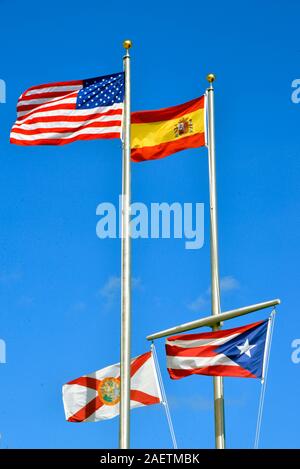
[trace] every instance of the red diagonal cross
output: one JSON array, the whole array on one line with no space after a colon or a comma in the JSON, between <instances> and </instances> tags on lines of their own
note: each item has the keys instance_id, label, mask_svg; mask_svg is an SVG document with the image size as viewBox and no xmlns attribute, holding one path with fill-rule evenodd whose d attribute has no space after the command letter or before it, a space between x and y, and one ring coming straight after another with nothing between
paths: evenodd
<instances>
[{"instance_id":1,"label":"red diagonal cross","mask_svg":"<svg viewBox=\"0 0 300 469\"><path fill-rule=\"evenodd\" d=\"M74 414L68 418L68 421L73 422L81 422L87 419L100 408L104 405L100 399L98 395L97 396L80 409ZM145 405L159 403L159 398L157 398L141 391L135 390L131 390L130 398ZM98 391L99 385L101 384L101 380L87 376L83 376L67 383L68 385L72 385L77 384ZM131 364L131 374L131 379L136 373L151 356L151 352L147 352L139 357Z\"/></svg>"},{"instance_id":2,"label":"red diagonal cross","mask_svg":"<svg viewBox=\"0 0 300 469\"><path fill-rule=\"evenodd\" d=\"M97 394L97 396L80 409L74 414L68 418L68 421L73 422L80 422L86 420L96 411L104 405ZM97 391L101 381L91 377L86 376L75 379L67 384L72 385L77 384Z\"/></svg>"}]
</instances>

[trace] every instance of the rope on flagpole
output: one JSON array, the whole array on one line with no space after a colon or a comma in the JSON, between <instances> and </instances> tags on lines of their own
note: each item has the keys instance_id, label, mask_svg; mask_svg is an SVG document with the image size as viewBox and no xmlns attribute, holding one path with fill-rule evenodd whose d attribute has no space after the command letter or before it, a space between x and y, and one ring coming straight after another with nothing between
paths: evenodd
<instances>
[{"instance_id":1,"label":"rope on flagpole","mask_svg":"<svg viewBox=\"0 0 300 469\"><path fill-rule=\"evenodd\" d=\"M154 343L152 341L151 348L153 355L154 361L157 373L159 384L161 389L162 399L162 404L165 410L168 424L172 441L174 449L178 449L176 437L172 420L168 402L163 382L159 364L157 355Z\"/></svg>"},{"instance_id":2,"label":"rope on flagpole","mask_svg":"<svg viewBox=\"0 0 300 469\"><path fill-rule=\"evenodd\" d=\"M261 385L261 390L259 404L258 415L256 429L255 440L254 445L254 449L258 449L261 430L263 413L265 398L267 382L269 364L271 347L273 335L275 319L275 314L276 312L274 307L269 319L270 323L269 340L267 338L265 362L262 367L265 369L261 382L262 386Z\"/></svg>"}]
</instances>

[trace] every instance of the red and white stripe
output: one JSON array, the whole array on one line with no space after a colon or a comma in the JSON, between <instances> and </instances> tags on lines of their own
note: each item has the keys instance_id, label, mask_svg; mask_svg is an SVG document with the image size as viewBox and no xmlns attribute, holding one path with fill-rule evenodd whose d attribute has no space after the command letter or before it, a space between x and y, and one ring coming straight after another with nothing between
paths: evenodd
<instances>
[{"instance_id":1,"label":"red and white stripe","mask_svg":"<svg viewBox=\"0 0 300 469\"><path fill-rule=\"evenodd\" d=\"M169 337L166 342L167 366L171 379L179 379L193 374L217 376L256 377L223 354L216 352L216 349L221 345L233 339L242 333L260 324L262 321L245 326L225 330L205 333L180 335Z\"/></svg>"},{"instance_id":2,"label":"red and white stripe","mask_svg":"<svg viewBox=\"0 0 300 469\"><path fill-rule=\"evenodd\" d=\"M102 420L113 418L119 414L119 402L113 405L105 405L99 396L98 390L102 380L109 377L120 380L120 364L115 364L71 381L63 386L63 400L66 419L70 422L96 422ZM130 407L133 408L155 404L162 402L162 397L153 357L152 352L148 352L135 358L131 362L131 380Z\"/></svg>"},{"instance_id":3,"label":"red and white stripe","mask_svg":"<svg viewBox=\"0 0 300 469\"><path fill-rule=\"evenodd\" d=\"M9 142L20 145L62 145L78 140L86 140L104 138L121 138L121 133L123 110L123 103L116 103L110 106L97 107L89 109L76 109L77 94L83 87L83 80L61 82L36 86L28 89L20 96L17 106L17 120L12 128Z\"/></svg>"}]
</instances>

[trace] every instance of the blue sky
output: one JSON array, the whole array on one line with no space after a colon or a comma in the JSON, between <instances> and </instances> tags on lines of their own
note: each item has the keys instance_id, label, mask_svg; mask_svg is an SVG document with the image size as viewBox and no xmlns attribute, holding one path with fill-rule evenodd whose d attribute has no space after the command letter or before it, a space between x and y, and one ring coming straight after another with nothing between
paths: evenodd
<instances>
[{"instance_id":1,"label":"blue sky","mask_svg":"<svg viewBox=\"0 0 300 469\"><path fill-rule=\"evenodd\" d=\"M7 104L0 104L0 201L0 336L7 344L7 363L0 365L0 428L2 448L68 448L117 447L119 420L77 425L65 422L61 397L61 385L71 379L119 361L119 305L120 240L100 240L96 235L96 206L103 201L117 203L121 188L121 157L119 140L79 142L63 147L17 147L9 144L9 131L14 120L17 97L28 87L37 84L86 78L119 71L122 67L122 40L132 38L132 110L152 109L179 104L202 94L206 86L205 76L209 71L216 73L216 123L219 220L220 270L223 279L222 310L278 297L282 299L276 322L262 431L261 447L299 447L298 403L300 380L300 366L291 362L291 341L300 336L298 304L299 226L299 120L300 106L291 102L291 82L299 76L299 1L206 2L199 1L106 2L90 0L86 8L81 2L53 0L47 10L39 1L1 1L1 60L0 77L7 83ZM207 152L204 148L182 152L160 161L132 165L132 201L150 202L205 202L205 244L201 250L185 250L183 239L134 240L133 247L133 356L147 351L146 334L209 314L209 233ZM213 448L212 380L208 377L192 377L176 382L169 380L166 371L162 340L157 347L178 441L179 447ZM260 384L257 380L226 378L225 382L227 446L231 448L249 448L253 446ZM132 411L132 447L171 447L171 441L162 407L155 406ZM266 317L262 312L231 322L232 327Z\"/></svg>"}]
</instances>

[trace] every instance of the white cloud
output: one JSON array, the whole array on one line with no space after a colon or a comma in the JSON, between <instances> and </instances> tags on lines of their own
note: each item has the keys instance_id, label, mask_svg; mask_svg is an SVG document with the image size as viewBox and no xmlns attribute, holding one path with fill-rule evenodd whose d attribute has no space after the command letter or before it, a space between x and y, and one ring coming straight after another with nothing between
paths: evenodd
<instances>
[{"instance_id":1,"label":"white cloud","mask_svg":"<svg viewBox=\"0 0 300 469\"><path fill-rule=\"evenodd\" d=\"M115 300L116 297L120 290L120 277L112 276L111 276L99 291L99 295L107 302L111 302Z\"/></svg>"},{"instance_id":2,"label":"white cloud","mask_svg":"<svg viewBox=\"0 0 300 469\"><path fill-rule=\"evenodd\" d=\"M24 295L20 297L18 301L18 306L23 307L29 307L33 305L34 301L33 297Z\"/></svg>"},{"instance_id":3,"label":"white cloud","mask_svg":"<svg viewBox=\"0 0 300 469\"><path fill-rule=\"evenodd\" d=\"M237 279L232 276L226 276L222 278L221 277L220 284L221 291L226 292L239 289L240 285Z\"/></svg>"},{"instance_id":4,"label":"white cloud","mask_svg":"<svg viewBox=\"0 0 300 469\"><path fill-rule=\"evenodd\" d=\"M71 308L73 312L80 312L78 313L85 311L87 307L86 303L82 301L78 301L74 303Z\"/></svg>"},{"instance_id":5,"label":"white cloud","mask_svg":"<svg viewBox=\"0 0 300 469\"><path fill-rule=\"evenodd\" d=\"M207 309L210 303L211 287L208 287L205 292L198 296L195 300L188 304L188 308L192 311L197 312L201 312L201 310ZM220 279L220 288L221 292L225 293L239 289L240 285L238 281L235 277L228 275L230 276L225 276Z\"/></svg>"},{"instance_id":6,"label":"white cloud","mask_svg":"<svg viewBox=\"0 0 300 469\"><path fill-rule=\"evenodd\" d=\"M206 294L203 294L198 297L188 305L188 308L193 311L196 312L198 312L203 309L206 309L209 303L209 299L207 295L206 297Z\"/></svg>"},{"instance_id":7,"label":"white cloud","mask_svg":"<svg viewBox=\"0 0 300 469\"><path fill-rule=\"evenodd\" d=\"M175 409L176 408L180 408L182 409L187 408L193 411L208 411L214 408L214 403L213 398L208 398L198 394L194 396L186 396L170 395L168 398L168 402L171 408Z\"/></svg>"},{"instance_id":8,"label":"white cloud","mask_svg":"<svg viewBox=\"0 0 300 469\"><path fill-rule=\"evenodd\" d=\"M105 304L108 309L112 307L115 302L117 301L120 296L121 288L121 281L120 277L116 276L111 276L101 288L97 294L104 300ZM142 290L143 286L140 277L133 277L131 280L132 285L132 289Z\"/></svg>"},{"instance_id":9,"label":"white cloud","mask_svg":"<svg viewBox=\"0 0 300 469\"><path fill-rule=\"evenodd\" d=\"M21 279L22 275L19 271L14 271L12 272L0 272L0 283L4 285L9 285L18 281Z\"/></svg>"},{"instance_id":10,"label":"white cloud","mask_svg":"<svg viewBox=\"0 0 300 469\"><path fill-rule=\"evenodd\" d=\"M189 409L189 411L209 411L213 409L214 405L213 398L209 398L198 394L196 395L181 396L175 395L169 395L168 400L171 409L179 408L184 409ZM237 398L226 397L226 405L231 407L238 408L244 408L247 404L247 399L245 395L241 395Z\"/></svg>"}]
</instances>

